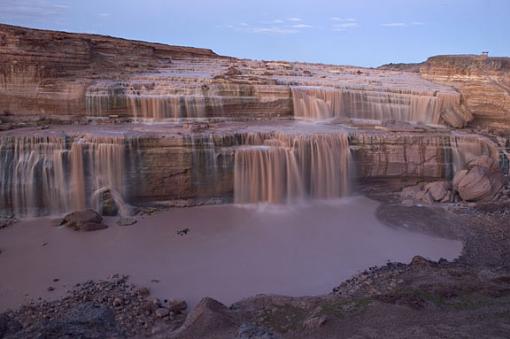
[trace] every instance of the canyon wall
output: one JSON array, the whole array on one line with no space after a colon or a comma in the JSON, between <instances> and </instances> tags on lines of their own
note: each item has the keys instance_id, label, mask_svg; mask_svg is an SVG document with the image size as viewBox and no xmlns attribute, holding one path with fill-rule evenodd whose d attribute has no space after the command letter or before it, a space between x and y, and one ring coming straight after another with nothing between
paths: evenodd
<instances>
[{"instance_id":1,"label":"canyon wall","mask_svg":"<svg viewBox=\"0 0 510 339\"><path fill-rule=\"evenodd\" d=\"M422 79L416 74L349 67L313 64L243 60L218 56L209 50L149 43L92 35L35 30L4 25L0 25L0 113L5 121L52 120L130 119L157 120L190 118L263 119L286 118L294 116L310 119L344 117L354 119L398 120L429 124L447 124L457 127L463 127L472 117L462 108L460 95L449 87L438 85ZM304 104L295 104L300 99Z\"/></svg>"},{"instance_id":2,"label":"canyon wall","mask_svg":"<svg viewBox=\"0 0 510 339\"><path fill-rule=\"evenodd\" d=\"M497 160L500 154L490 141L481 139L476 135L464 135L452 136L448 133L430 133L346 130L333 127L304 128L291 123L276 125L272 124L246 130L232 129L228 123L201 133L184 133L149 129L143 132L119 127L100 127L95 131L53 127L48 130L17 130L0 136L0 197L0 210L2 215L32 216L62 213L71 210L97 206L100 192L111 191L120 207L126 202L135 205L168 201L186 201L191 204L215 201L244 203L263 202L283 203L302 201L308 198L331 198L344 196L350 192L351 182L364 179L433 180L452 177L456 168L481 155L487 155Z\"/></svg>"},{"instance_id":3,"label":"canyon wall","mask_svg":"<svg viewBox=\"0 0 510 339\"><path fill-rule=\"evenodd\" d=\"M479 135L464 127L486 121L507 124L507 59L484 59L472 66L473 58L433 57L422 65L410 68L401 65L380 70L345 66L248 60L222 57L209 50L156 44L92 35L45 31L0 25L0 214L21 216L57 214L87 207L99 209L105 198L127 213L130 206L149 203L194 204L218 202L255 203L286 203L306 200L339 198L354 190L358 180L395 180L399 182L450 179L471 160L484 154L498 161L508 170L507 139L490 135Z\"/></svg>"},{"instance_id":4,"label":"canyon wall","mask_svg":"<svg viewBox=\"0 0 510 339\"><path fill-rule=\"evenodd\" d=\"M96 35L78 34L30 29L0 24L0 113L16 115L41 115L46 117L53 115L77 115L85 113L85 90L94 80L109 77L123 77L139 70L150 70L172 62L172 58L199 58L204 57L213 58L218 57L215 53L206 49L173 46L120 39Z\"/></svg>"},{"instance_id":5,"label":"canyon wall","mask_svg":"<svg viewBox=\"0 0 510 339\"><path fill-rule=\"evenodd\" d=\"M510 58L466 55L468 56L457 55L459 56L438 56L429 58L420 68L420 73L425 79L455 87L462 95L464 105L475 118L473 124L479 126L491 125L506 128L510 127Z\"/></svg>"}]
</instances>

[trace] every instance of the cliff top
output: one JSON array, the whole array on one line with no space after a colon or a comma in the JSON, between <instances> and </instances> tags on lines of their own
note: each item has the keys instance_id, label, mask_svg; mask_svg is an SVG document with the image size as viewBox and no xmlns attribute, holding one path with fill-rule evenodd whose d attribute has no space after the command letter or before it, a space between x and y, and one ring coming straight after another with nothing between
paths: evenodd
<instances>
[{"instance_id":1,"label":"cliff top","mask_svg":"<svg viewBox=\"0 0 510 339\"><path fill-rule=\"evenodd\" d=\"M134 49L138 48L151 49L155 52L170 55L218 57L218 55L210 49L170 45L159 43L147 42L94 34L82 33L72 33L57 31L28 28L3 24L0 23L0 46L7 46L15 40L19 42L30 40L32 41L39 40L39 45L46 41L52 40L55 46L59 41L62 44L69 44L73 42L86 42L89 44L99 46L105 46L109 45L121 48L129 48Z\"/></svg>"}]
</instances>

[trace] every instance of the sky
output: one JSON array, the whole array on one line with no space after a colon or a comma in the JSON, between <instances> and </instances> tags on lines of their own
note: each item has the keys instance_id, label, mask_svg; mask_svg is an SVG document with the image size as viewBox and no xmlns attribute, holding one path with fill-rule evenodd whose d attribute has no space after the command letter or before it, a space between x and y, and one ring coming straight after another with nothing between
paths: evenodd
<instances>
[{"instance_id":1,"label":"sky","mask_svg":"<svg viewBox=\"0 0 510 339\"><path fill-rule=\"evenodd\" d=\"M444 54L477 54L488 50L492 56L510 56L510 0L254 0L36 0L0 0L0 23L45 29L102 34L140 40L188 46L212 48L218 54L252 59L301 61L373 67L392 62L420 62L433 55Z\"/></svg>"}]
</instances>

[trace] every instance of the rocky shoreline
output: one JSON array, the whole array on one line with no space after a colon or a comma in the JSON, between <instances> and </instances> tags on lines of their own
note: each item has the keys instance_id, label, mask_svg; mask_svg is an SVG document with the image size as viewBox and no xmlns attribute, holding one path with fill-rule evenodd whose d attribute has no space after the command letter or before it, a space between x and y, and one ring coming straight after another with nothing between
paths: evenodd
<instances>
[{"instance_id":1,"label":"rocky shoreline","mask_svg":"<svg viewBox=\"0 0 510 339\"><path fill-rule=\"evenodd\" d=\"M71 213L62 224L73 230L109 232L102 216L120 216L119 224L130 225L143 218L131 216L131 206L144 206L140 214L153 214L158 208L216 203L285 203L301 197L323 199L346 197L354 182L361 193L380 202L376 218L391 227L462 241L464 247L459 259L433 262L417 255L408 263L392 262L368 269L344 281L326 295L311 297L256 295L227 306L207 297L190 310L182 300L157 300L145 286L133 286L125 275L112 275L111 279L81 282L71 288L66 296L54 301L39 300L0 315L0 338L114 338L137 337L170 338L402 338L510 338L510 190L508 184L509 158L510 59L481 56L435 56L418 65L386 65L379 69L304 63L248 60L219 56L210 50L157 44L101 36L37 30L0 24L0 217L0 234L19 218ZM141 246L125 246L140 257L158 240L167 246L171 238L150 239ZM80 249L90 257L98 252L100 236ZM62 243L37 238L36 249ZM285 173L270 183L265 173ZM18 266L13 265L11 286L16 283ZM56 281L46 290L60 296ZM95 259L92 272L81 269L87 277L98 270ZM79 233L79 245L90 234ZM12 254L0 248L0 259ZM251 194L259 188L272 194ZM202 238L212 240L214 228ZM115 269L128 261L122 256ZM184 232L189 225L177 225Z\"/></svg>"},{"instance_id":2,"label":"rocky shoreline","mask_svg":"<svg viewBox=\"0 0 510 339\"><path fill-rule=\"evenodd\" d=\"M291 297L260 295L240 301L228 307L207 297L188 313L184 302L155 299L151 297L149 289L130 285L127 277L117 275L106 281L89 281L78 285L63 299L51 302L39 301L0 315L0 338L64 337L102 338L111 337L200 338L334 338L341 334L346 337L406 337L431 338L447 336L462 337L506 337L510 332L508 313L510 306L510 240L507 236L510 226L507 222L509 207L507 202L443 206L404 206L396 199L375 191L365 190L370 197L387 201L378 208L378 218L389 225L461 240L465 243L462 255L454 261L440 260L435 263L417 255L409 264L388 262L385 266L371 268L343 282L328 295L317 297Z\"/></svg>"}]
</instances>

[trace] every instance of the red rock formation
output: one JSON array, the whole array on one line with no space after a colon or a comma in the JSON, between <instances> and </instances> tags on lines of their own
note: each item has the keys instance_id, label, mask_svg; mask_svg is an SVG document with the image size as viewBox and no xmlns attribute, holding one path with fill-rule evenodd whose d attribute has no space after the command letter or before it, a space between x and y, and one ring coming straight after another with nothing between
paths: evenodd
<instances>
[{"instance_id":1,"label":"red rock formation","mask_svg":"<svg viewBox=\"0 0 510 339\"><path fill-rule=\"evenodd\" d=\"M0 114L27 115L76 115L85 112L85 90L95 79L118 78L137 71L154 69L171 63L172 59L187 58L219 58L212 50L141 42L88 34L77 34L24 28L0 24Z\"/></svg>"},{"instance_id":2,"label":"red rock formation","mask_svg":"<svg viewBox=\"0 0 510 339\"><path fill-rule=\"evenodd\" d=\"M498 123L506 127L510 127L510 57L494 57L467 55L459 55L457 56L438 56L429 58L420 68L420 72L424 78L443 84L455 87L462 94L464 106L474 115L475 124L482 125Z\"/></svg>"}]
</instances>

